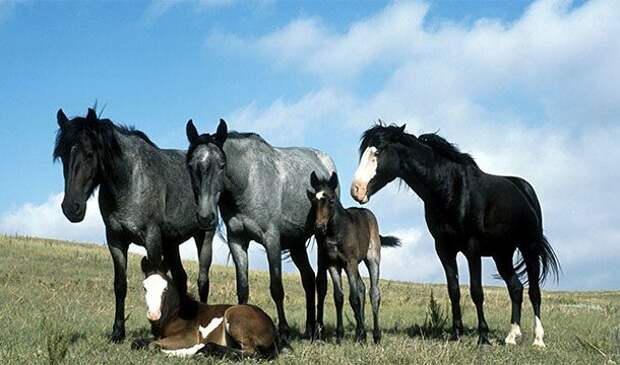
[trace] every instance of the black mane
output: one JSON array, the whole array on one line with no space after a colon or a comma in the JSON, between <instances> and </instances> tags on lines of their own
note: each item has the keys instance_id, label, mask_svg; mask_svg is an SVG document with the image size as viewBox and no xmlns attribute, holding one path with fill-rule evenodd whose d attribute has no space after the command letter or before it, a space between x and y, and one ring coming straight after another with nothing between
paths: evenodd
<instances>
[{"instance_id":1,"label":"black mane","mask_svg":"<svg viewBox=\"0 0 620 365\"><path fill-rule=\"evenodd\" d=\"M436 153L453 162L465 165L471 165L477 167L476 163L472 156L466 153L460 152L456 146L435 133L430 133L421 135L417 138L413 135L404 132L404 126L400 127L394 124L386 125L380 120L378 123L364 132L361 138L361 142L359 150L360 157L369 146L378 144L378 142L389 143L400 143L405 145L409 145L421 142L430 148Z\"/></svg>"},{"instance_id":2,"label":"black mane","mask_svg":"<svg viewBox=\"0 0 620 365\"><path fill-rule=\"evenodd\" d=\"M93 109L89 109L94 113L89 113L89 117L76 117L72 119L63 127L58 130L53 155L54 160L67 155L72 147L81 137L82 132L85 132L93 141L99 157L106 160L120 156L120 147L113 133L115 131L128 136L136 136L157 149L157 146L143 132L127 126L114 124L110 119L100 119L96 117Z\"/></svg>"},{"instance_id":3,"label":"black mane","mask_svg":"<svg viewBox=\"0 0 620 365\"><path fill-rule=\"evenodd\" d=\"M477 164L471 155L466 153L460 152L456 146L437 134L435 133L429 133L418 136L418 139L439 154L448 159L454 162L465 165L472 165L478 168Z\"/></svg>"}]
</instances>

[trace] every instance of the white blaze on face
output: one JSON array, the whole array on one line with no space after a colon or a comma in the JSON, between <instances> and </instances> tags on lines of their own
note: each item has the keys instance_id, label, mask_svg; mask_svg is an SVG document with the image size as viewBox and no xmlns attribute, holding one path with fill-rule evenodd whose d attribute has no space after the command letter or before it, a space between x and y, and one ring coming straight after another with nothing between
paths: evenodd
<instances>
[{"instance_id":1,"label":"white blaze on face","mask_svg":"<svg viewBox=\"0 0 620 365\"><path fill-rule=\"evenodd\" d=\"M534 346L541 347L546 347L543 340L544 334L544 330L542 324L542 322L539 317L535 317L535 338L533 344Z\"/></svg>"},{"instance_id":2,"label":"white blaze on face","mask_svg":"<svg viewBox=\"0 0 620 365\"><path fill-rule=\"evenodd\" d=\"M368 184L376 174L377 166L377 148L373 146L367 148L362 155L358 168L354 175L351 187L351 195L357 200L363 202L367 201L367 186Z\"/></svg>"},{"instance_id":3,"label":"white blaze on face","mask_svg":"<svg viewBox=\"0 0 620 365\"><path fill-rule=\"evenodd\" d=\"M164 292L168 285L167 281L159 274L152 274L143 281L143 285L145 290L145 299L147 306L147 318L152 321L156 321L160 319L162 314L161 310Z\"/></svg>"},{"instance_id":4,"label":"white blaze on face","mask_svg":"<svg viewBox=\"0 0 620 365\"><path fill-rule=\"evenodd\" d=\"M324 195L324 191L320 191L316 193L316 199L319 200L323 199Z\"/></svg>"}]
</instances>

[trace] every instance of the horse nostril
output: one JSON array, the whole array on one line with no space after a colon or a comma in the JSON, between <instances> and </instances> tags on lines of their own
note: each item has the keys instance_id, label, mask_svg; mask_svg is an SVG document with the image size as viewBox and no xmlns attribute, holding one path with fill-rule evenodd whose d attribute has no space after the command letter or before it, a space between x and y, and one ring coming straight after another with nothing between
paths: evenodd
<instances>
[{"instance_id":1,"label":"horse nostril","mask_svg":"<svg viewBox=\"0 0 620 365\"><path fill-rule=\"evenodd\" d=\"M73 202L72 207L73 212L78 212L80 208L80 205L78 203L74 203Z\"/></svg>"}]
</instances>

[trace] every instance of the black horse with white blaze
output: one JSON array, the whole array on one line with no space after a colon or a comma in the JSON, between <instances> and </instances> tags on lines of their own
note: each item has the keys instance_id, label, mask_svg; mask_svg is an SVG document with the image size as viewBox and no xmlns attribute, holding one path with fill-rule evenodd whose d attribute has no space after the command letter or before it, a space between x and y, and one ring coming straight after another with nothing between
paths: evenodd
<instances>
[{"instance_id":1,"label":"black horse with white blaze","mask_svg":"<svg viewBox=\"0 0 620 365\"><path fill-rule=\"evenodd\" d=\"M108 119L99 119L93 109L89 109L86 117L77 117L69 120L61 109L57 114L58 130L54 152L54 159L61 158L65 183L65 192L62 207L64 215L72 222L81 222L84 218L87 200L99 186L99 206L106 229L107 243L114 262L114 288L116 300L116 309L112 337L113 342L120 342L125 336L125 323L124 304L127 287L126 279L127 251L130 242L146 247L148 259L158 268L164 255L167 259L176 286L183 295L187 289L187 277L180 260L178 245L190 238L194 237L200 254L204 242L211 244L211 237L199 229L196 212L197 208L192 192L189 174L185 166L185 151L160 149L142 132L116 125ZM202 274L199 284L200 297L203 301L208 294L208 283Z\"/></svg>"},{"instance_id":2,"label":"black horse with white blaze","mask_svg":"<svg viewBox=\"0 0 620 365\"><path fill-rule=\"evenodd\" d=\"M219 208L226 227L228 245L236 267L238 300L240 304L247 303L249 294L247 248L252 239L265 247L270 271L270 291L277 308L280 335L285 340L289 330L283 306L284 294L281 275L281 250L288 250L293 261L300 271L306 298L307 315L305 337L312 336L315 329L315 276L306 252L306 242L312 236L314 228L314 218L311 214L311 204L307 199L305 192L310 186L308 177L313 170L322 178L328 178L335 169L334 163L328 155L317 150L306 148L274 148L257 134L228 132L226 123L221 119L215 135L199 134L190 119L185 128L190 145L187 156L187 164L198 204L199 221L203 229L213 229L217 223Z\"/></svg>"},{"instance_id":3,"label":"black horse with white blaze","mask_svg":"<svg viewBox=\"0 0 620 365\"><path fill-rule=\"evenodd\" d=\"M481 256L493 256L499 273L506 283L512 303L511 329L504 342L514 344L521 335L520 322L523 286L519 278L526 275L529 282L529 295L535 315L535 346L544 346L544 332L540 317L541 295L539 285L550 272L558 276L559 264L553 250L543 234L541 209L535 192L529 183L518 177L491 175L482 171L468 154L461 153L449 142L435 134L425 134L418 137L404 132L405 127L389 126L379 124L367 130L362 137L360 149L360 162L351 186L351 196L360 203L366 203L371 196L396 178L402 179L424 202L426 220L429 230L435 241L435 247L445 271L453 318L452 339L457 339L464 333L459 302L460 296L456 255L461 251L469 263L471 296L475 304L478 317L479 343L488 344L488 329L483 310L483 292L481 280ZM513 265L513 256L517 248L523 258L517 265Z\"/></svg>"}]
</instances>

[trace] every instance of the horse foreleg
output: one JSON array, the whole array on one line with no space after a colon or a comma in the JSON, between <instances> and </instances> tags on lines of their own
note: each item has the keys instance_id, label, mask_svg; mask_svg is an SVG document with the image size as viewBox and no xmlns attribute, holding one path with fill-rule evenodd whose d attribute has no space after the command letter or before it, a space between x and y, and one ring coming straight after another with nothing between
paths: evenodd
<instances>
[{"instance_id":1,"label":"horse foreleg","mask_svg":"<svg viewBox=\"0 0 620 365\"><path fill-rule=\"evenodd\" d=\"M315 282L315 274L309 262L305 246L303 242L295 246L296 248L290 250L291 257L294 263L299 269L305 294L306 304L306 325L303 337L307 339L313 339L315 330L316 323L315 300L315 293L316 289Z\"/></svg>"},{"instance_id":2,"label":"horse foreleg","mask_svg":"<svg viewBox=\"0 0 620 365\"><path fill-rule=\"evenodd\" d=\"M343 292L341 280L341 270L334 266L329 267L330 275L332 279L333 287L333 293L336 310L337 321L336 330L336 341L339 345L344 335L343 316L344 293Z\"/></svg>"},{"instance_id":3,"label":"horse foreleg","mask_svg":"<svg viewBox=\"0 0 620 365\"><path fill-rule=\"evenodd\" d=\"M106 231L108 247L114 263L114 282L115 304L115 318L111 338L112 341L117 343L122 341L125 337L125 301L127 289L127 280L126 276L127 260L127 252L128 244L111 232Z\"/></svg>"},{"instance_id":4,"label":"horse foreleg","mask_svg":"<svg viewBox=\"0 0 620 365\"><path fill-rule=\"evenodd\" d=\"M447 288L451 304L452 320L452 332L450 340L454 341L458 340L463 333L463 327L461 315L460 300L460 293L457 262L456 257L457 252L449 250L447 250L444 243L436 242L436 250L444 269L447 282Z\"/></svg>"},{"instance_id":5,"label":"horse foreleg","mask_svg":"<svg viewBox=\"0 0 620 365\"><path fill-rule=\"evenodd\" d=\"M207 303L209 294L209 272L212 261L212 242L215 231L209 231L207 232L201 232L194 237L196 243L198 254L199 263L198 286L200 302Z\"/></svg>"},{"instance_id":6,"label":"horse foreleg","mask_svg":"<svg viewBox=\"0 0 620 365\"><path fill-rule=\"evenodd\" d=\"M472 255L467 257L469 266L470 278L470 293L473 301L476 307L478 322L479 339L478 343L484 345L490 345L488 338L488 325L485 319L483 308L484 297L481 279L481 257L478 255Z\"/></svg>"},{"instance_id":7,"label":"horse foreleg","mask_svg":"<svg viewBox=\"0 0 620 365\"><path fill-rule=\"evenodd\" d=\"M229 248L235 265L236 273L236 280L238 303L241 304L245 304L248 302L249 294L248 267L248 256L247 252L248 246L248 242L240 239L234 235L229 234L228 241Z\"/></svg>"},{"instance_id":8,"label":"horse foreleg","mask_svg":"<svg viewBox=\"0 0 620 365\"><path fill-rule=\"evenodd\" d=\"M270 233L265 239L264 245L266 249L270 274L270 291L272 298L275 302L279 321L278 322L278 327L280 336L283 341L288 341L289 331L289 326L286 319L284 308L284 292L282 280L281 265L281 247L279 234L275 233Z\"/></svg>"},{"instance_id":9,"label":"horse foreleg","mask_svg":"<svg viewBox=\"0 0 620 365\"><path fill-rule=\"evenodd\" d=\"M187 293L187 275L182 265L178 246L174 245L166 247L164 251L165 253L165 257L172 275L173 280L178 291L180 296L185 296Z\"/></svg>"},{"instance_id":10,"label":"horse foreleg","mask_svg":"<svg viewBox=\"0 0 620 365\"><path fill-rule=\"evenodd\" d=\"M505 343L508 344L516 345L518 340L522 335L520 327L521 309L522 302L523 286L516 273L512 261L512 255L504 255L506 256L495 257L494 259L499 273L505 282L511 299L512 306L511 325L511 329L505 339Z\"/></svg>"},{"instance_id":11,"label":"horse foreleg","mask_svg":"<svg viewBox=\"0 0 620 365\"><path fill-rule=\"evenodd\" d=\"M327 292L327 270L325 254L321 252L320 248L317 256L318 266L316 279L317 299L317 323L316 328L315 335L317 339L322 339L324 334L323 335L324 327L324 305L325 299Z\"/></svg>"}]
</instances>

